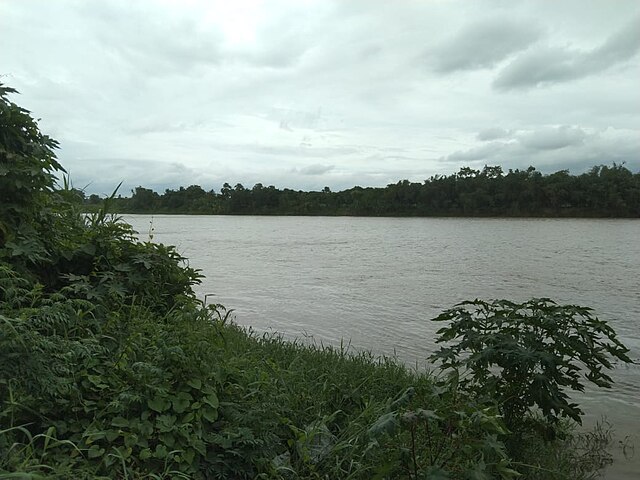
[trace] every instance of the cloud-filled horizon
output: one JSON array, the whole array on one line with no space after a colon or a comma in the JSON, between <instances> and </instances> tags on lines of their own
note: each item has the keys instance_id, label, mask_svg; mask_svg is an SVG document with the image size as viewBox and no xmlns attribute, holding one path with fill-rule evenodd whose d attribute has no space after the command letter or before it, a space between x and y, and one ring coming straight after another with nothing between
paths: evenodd
<instances>
[{"instance_id":1,"label":"cloud-filled horizon","mask_svg":"<svg viewBox=\"0 0 640 480\"><path fill-rule=\"evenodd\" d=\"M597 164L623 163L634 172L640 170L640 7L635 0L488 1L476 2L457 0L390 2L379 0L263 0L210 1L204 0L110 0L105 2L28 0L17 2L0 0L0 82L21 91L11 99L41 119L41 129L60 142L59 158L74 183L88 193L109 194L121 181L123 194L140 185L159 191L196 184L218 191L224 182L318 191L328 185L333 191L358 186L383 186L405 179L420 182L435 174L451 174L466 166L500 165L506 170L533 166L546 173L566 169L578 174Z\"/></svg>"}]
</instances>

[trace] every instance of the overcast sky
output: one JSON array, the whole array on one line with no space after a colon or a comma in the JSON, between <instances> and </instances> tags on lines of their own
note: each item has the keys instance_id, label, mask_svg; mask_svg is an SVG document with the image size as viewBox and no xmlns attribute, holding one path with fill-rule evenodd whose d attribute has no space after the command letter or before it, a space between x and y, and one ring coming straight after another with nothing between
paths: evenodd
<instances>
[{"instance_id":1,"label":"overcast sky","mask_svg":"<svg viewBox=\"0 0 640 480\"><path fill-rule=\"evenodd\" d=\"M450 174L465 166L502 165L504 169L534 166L545 173L567 168L578 174L595 165L625 162L632 171L640 170L640 4L637 0L485 1L363 1L125 0L0 0L0 81L22 92L12 99L41 119L41 129L60 141L59 157L75 184L90 193L107 194L122 180L124 193L139 185L161 190L194 184L218 191L223 182L307 189L383 186L404 179L420 182L434 174Z\"/></svg>"}]
</instances>

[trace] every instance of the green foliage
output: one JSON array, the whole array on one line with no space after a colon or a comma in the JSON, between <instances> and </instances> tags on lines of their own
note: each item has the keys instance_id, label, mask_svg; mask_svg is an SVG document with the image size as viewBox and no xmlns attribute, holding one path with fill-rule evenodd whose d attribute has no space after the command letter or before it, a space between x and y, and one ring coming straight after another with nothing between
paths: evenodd
<instances>
[{"instance_id":1,"label":"green foliage","mask_svg":"<svg viewBox=\"0 0 640 480\"><path fill-rule=\"evenodd\" d=\"M35 287L21 296L22 302L4 303L0 326L0 402L0 422L11 428L0 436L0 469L36 473L48 470L43 465L53 465L58 469L83 470L86 477L124 475L137 476L142 472L161 472L168 468L184 473L190 478L201 478L201 471L219 472L220 478L252 478L271 433L255 424L259 410L251 407L252 402L243 400L243 388L236 383L244 374L230 365L221 365L221 337L213 324L213 312L183 302L181 309L167 308L163 316L144 306L118 304L117 309L106 311L104 307L81 299L70 299L61 294L49 296ZM22 288L25 282L5 266L1 282L8 297ZM36 439L45 433L57 441L44 447Z\"/></svg>"},{"instance_id":2,"label":"green foliage","mask_svg":"<svg viewBox=\"0 0 640 480\"><path fill-rule=\"evenodd\" d=\"M630 362L627 349L617 338L612 328L605 322L594 316L591 309L572 305L559 305L548 299L534 299L520 304L504 300L489 302L479 300L464 302L438 316L435 321L451 323L438 330L437 343L454 342L451 346L442 347L431 358L442 363L442 368L461 372L460 384L467 390L485 398L496 399L510 430L522 430L527 423L525 418L535 406L540 411L550 427L549 434L553 436L559 417L568 417L579 423L582 412L578 405L571 402L566 389L584 391L583 377L600 387L611 388L612 380L603 369L611 369L615 360Z\"/></svg>"},{"instance_id":3,"label":"green foliage","mask_svg":"<svg viewBox=\"0 0 640 480\"><path fill-rule=\"evenodd\" d=\"M266 215L350 215L373 216L503 216L520 217L532 216L557 217L640 217L640 172L633 173L622 165L614 164L610 166L602 165L594 167L586 173L574 176L563 170L544 176L534 168L510 170L505 174L500 166L486 166L480 171L463 166L458 173L447 176L436 175L419 184L403 180L383 188L369 188L355 187L339 192L332 192L327 186L321 191L303 192L258 184L249 189L238 183L235 187L225 183L219 194L194 185L160 193L138 186L129 198L117 198L114 204L119 212L138 213L241 214ZM95 210L95 198L85 200L85 209Z\"/></svg>"},{"instance_id":4,"label":"green foliage","mask_svg":"<svg viewBox=\"0 0 640 480\"><path fill-rule=\"evenodd\" d=\"M253 366L254 383L265 396L280 425L273 428L280 440L271 462L272 467L286 478L427 478L439 471L443 478L462 478L469 472L482 472L486 478L513 478L504 446L494 435L506 431L495 409L479 405L447 383L435 384L429 375L413 373L389 359L377 359L366 352L349 356L344 349L301 345L282 341L278 336L250 337L232 325L224 328L228 348L245 353L247 364Z\"/></svg>"},{"instance_id":5,"label":"green foliage","mask_svg":"<svg viewBox=\"0 0 640 480\"><path fill-rule=\"evenodd\" d=\"M46 193L51 193L55 182L54 173L64 171L55 158L54 150L59 144L40 132L36 121L31 117L29 112L8 100L8 95L17 91L0 84L0 217L3 221L0 225L0 231L3 235L0 239L0 247L5 246L6 242L14 238L22 223L37 218L37 209L47 202Z\"/></svg>"},{"instance_id":6,"label":"green foliage","mask_svg":"<svg viewBox=\"0 0 640 480\"><path fill-rule=\"evenodd\" d=\"M447 382L434 387L426 403L436 409L412 408L401 408L385 413L367 431L377 446L379 437L389 436L393 441L382 447L386 450L395 450L393 443L398 443L398 432L408 431L407 448L404 456L409 458L408 469L412 478L497 478L508 479L518 477L519 473L512 468L503 442L498 439L498 435L505 435L507 431L495 408L478 405L474 400L458 391L456 387ZM412 404L406 393L391 406L400 407L406 403ZM392 465L402 465L402 456L386 466L400 474L400 470Z\"/></svg>"},{"instance_id":7,"label":"green foliage","mask_svg":"<svg viewBox=\"0 0 640 480\"><path fill-rule=\"evenodd\" d=\"M55 157L54 150L57 146L57 142L40 133L37 123L30 115L28 111L8 100L8 95L16 91L0 84L0 250L0 258L18 257L32 263L45 260L48 254L47 247L40 233L48 229L52 222L52 204L56 172L64 172Z\"/></svg>"}]
</instances>

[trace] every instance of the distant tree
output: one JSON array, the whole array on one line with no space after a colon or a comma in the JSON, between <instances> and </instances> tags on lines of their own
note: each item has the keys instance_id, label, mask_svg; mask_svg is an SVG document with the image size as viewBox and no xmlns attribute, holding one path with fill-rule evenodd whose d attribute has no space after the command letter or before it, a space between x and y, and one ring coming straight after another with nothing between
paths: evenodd
<instances>
[{"instance_id":1,"label":"distant tree","mask_svg":"<svg viewBox=\"0 0 640 480\"><path fill-rule=\"evenodd\" d=\"M472 169L469 167L462 167L457 174L458 178L464 178L462 179L471 178L475 178L480 172L477 170Z\"/></svg>"},{"instance_id":2,"label":"distant tree","mask_svg":"<svg viewBox=\"0 0 640 480\"><path fill-rule=\"evenodd\" d=\"M139 212L152 212L156 211L159 205L159 197L157 193L150 189L139 186L132 190L132 196L129 204L132 209Z\"/></svg>"},{"instance_id":3,"label":"distant tree","mask_svg":"<svg viewBox=\"0 0 640 480\"><path fill-rule=\"evenodd\" d=\"M463 166L456 174L433 176L421 183L415 183L405 179L381 188L363 188L359 186L333 193L328 186L319 191L304 192L287 189L280 190L272 185L266 187L260 182L249 189L238 183L233 187L228 183L224 183L218 195L197 185L166 191L161 195L142 187L135 189L131 198L118 198L115 202L121 211L138 212L162 211L167 213L317 215L409 216L453 215L458 216L607 216L640 217L640 173L634 174L622 165L615 164L611 166L597 165L583 175L573 176L566 169L545 176L532 165L525 170L511 169L505 174L501 166L484 166L482 171ZM88 197L86 204L96 203L96 198Z\"/></svg>"}]
</instances>

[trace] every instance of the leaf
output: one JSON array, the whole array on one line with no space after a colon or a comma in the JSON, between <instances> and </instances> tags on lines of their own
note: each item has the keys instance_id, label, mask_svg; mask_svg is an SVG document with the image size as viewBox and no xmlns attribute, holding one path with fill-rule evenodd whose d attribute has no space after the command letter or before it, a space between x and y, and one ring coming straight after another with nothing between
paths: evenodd
<instances>
[{"instance_id":1,"label":"leaf","mask_svg":"<svg viewBox=\"0 0 640 480\"><path fill-rule=\"evenodd\" d=\"M207 395L213 394L215 395L216 394L216 390L215 389L212 385L208 384L204 384L201 389L202 392Z\"/></svg>"},{"instance_id":2,"label":"leaf","mask_svg":"<svg viewBox=\"0 0 640 480\"><path fill-rule=\"evenodd\" d=\"M397 416L397 412L390 412L380 416L372 426L368 430L368 435L371 437L376 438L384 434L393 434L399 426L399 422Z\"/></svg>"},{"instance_id":3,"label":"leaf","mask_svg":"<svg viewBox=\"0 0 640 480\"><path fill-rule=\"evenodd\" d=\"M111 426L118 427L125 427L129 426L129 420L125 418L121 417L114 417L114 418L111 423Z\"/></svg>"},{"instance_id":4,"label":"leaf","mask_svg":"<svg viewBox=\"0 0 640 480\"><path fill-rule=\"evenodd\" d=\"M172 398L173 410L177 413L183 413L189 406L193 397L189 393L183 392L179 392L176 396Z\"/></svg>"},{"instance_id":5,"label":"leaf","mask_svg":"<svg viewBox=\"0 0 640 480\"><path fill-rule=\"evenodd\" d=\"M191 449L186 449L188 450L184 451L182 455L184 462L188 464L188 465L192 465L195 458L195 451ZM206 451L204 449L202 453L198 452L199 453L204 457L206 455Z\"/></svg>"},{"instance_id":6,"label":"leaf","mask_svg":"<svg viewBox=\"0 0 640 480\"><path fill-rule=\"evenodd\" d=\"M202 410L202 414L203 418L204 418L210 422L215 422L218 418L218 413L217 409L215 409L209 406L205 406Z\"/></svg>"},{"instance_id":7,"label":"leaf","mask_svg":"<svg viewBox=\"0 0 640 480\"><path fill-rule=\"evenodd\" d=\"M192 444L194 448L200 455L205 456L206 454L206 446L205 442L199 439L196 439Z\"/></svg>"},{"instance_id":8,"label":"leaf","mask_svg":"<svg viewBox=\"0 0 640 480\"><path fill-rule=\"evenodd\" d=\"M202 386L202 382L200 379L196 378L195 378L187 381L187 384L193 388L197 390L200 390Z\"/></svg>"},{"instance_id":9,"label":"leaf","mask_svg":"<svg viewBox=\"0 0 640 480\"><path fill-rule=\"evenodd\" d=\"M442 420L442 418L433 411L431 410L421 409L417 409L416 411L416 415L420 418L424 419L437 420Z\"/></svg>"},{"instance_id":10,"label":"leaf","mask_svg":"<svg viewBox=\"0 0 640 480\"><path fill-rule=\"evenodd\" d=\"M94 458L101 457L105 453L105 449L101 448L97 445L92 445L90 449L88 450L87 454L89 458Z\"/></svg>"},{"instance_id":11,"label":"leaf","mask_svg":"<svg viewBox=\"0 0 640 480\"><path fill-rule=\"evenodd\" d=\"M96 248L95 244L91 244L89 243L81 246L79 249L82 252L92 256L96 254Z\"/></svg>"},{"instance_id":12,"label":"leaf","mask_svg":"<svg viewBox=\"0 0 640 480\"><path fill-rule=\"evenodd\" d=\"M155 458L162 459L166 458L168 454L168 450L166 446L162 444L158 444L155 449L154 456Z\"/></svg>"},{"instance_id":13,"label":"leaf","mask_svg":"<svg viewBox=\"0 0 640 480\"><path fill-rule=\"evenodd\" d=\"M409 403L415 395L415 387L408 387L402 394L399 398L392 402L390 408L394 410Z\"/></svg>"},{"instance_id":14,"label":"leaf","mask_svg":"<svg viewBox=\"0 0 640 480\"><path fill-rule=\"evenodd\" d=\"M214 408L218 408L219 406L219 401L217 395L213 392L202 399L203 402L209 405Z\"/></svg>"},{"instance_id":15,"label":"leaf","mask_svg":"<svg viewBox=\"0 0 640 480\"><path fill-rule=\"evenodd\" d=\"M175 437L172 433L167 432L159 434L159 438L167 448L172 449L174 446L176 442L176 438Z\"/></svg>"},{"instance_id":16,"label":"leaf","mask_svg":"<svg viewBox=\"0 0 640 480\"><path fill-rule=\"evenodd\" d=\"M193 412L189 412L183 416L181 420L181 423L185 424L189 423L193 421L195 417L195 413Z\"/></svg>"},{"instance_id":17,"label":"leaf","mask_svg":"<svg viewBox=\"0 0 640 480\"><path fill-rule=\"evenodd\" d=\"M520 477L523 475L519 472L506 466L506 462L500 461L495 467L497 472L504 478L508 479Z\"/></svg>"},{"instance_id":18,"label":"leaf","mask_svg":"<svg viewBox=\"0 0 640 480\"><path fill-rule=\"evenodd\" d=\"M156 420L156 426L160 432L169 432L173 430L177 419L174 415L159 415Z\"/></svg>"},{"instance_id":19,"label":"leaf","mask_svg":"<svg viewBox=\"0 0 640 480\"><path fill-rule=\"evenodd\" d=\"M153 410L160 413L165 411L169 409L171 405L170 401L167 398L156 395L155 397L147 401L148 406Z\"/></svg>"}]
</instances>

